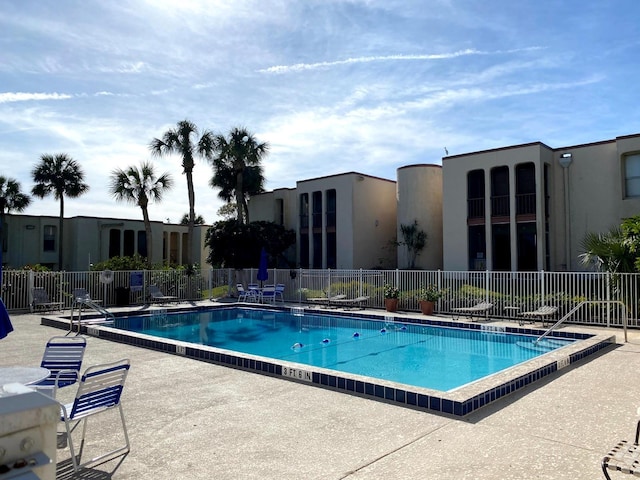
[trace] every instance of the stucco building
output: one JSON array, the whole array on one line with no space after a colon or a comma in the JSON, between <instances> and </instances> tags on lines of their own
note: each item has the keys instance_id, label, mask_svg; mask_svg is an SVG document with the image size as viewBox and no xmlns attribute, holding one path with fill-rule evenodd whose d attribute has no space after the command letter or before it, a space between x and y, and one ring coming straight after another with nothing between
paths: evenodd
<instances>
[{"instance_id":1,"label":"stucco building","mask_svg":"<svg viewBox=\"0 0 640 480\"><path fill-rule=\"evenodd\" d=\"M61 269L58 265L58 256L60 241L58 229L60 218L51 216L7 215L5 221L3 248L3 265L8 268L21 268L26 265L40 264L56 270L81 271L89 270L91 264L106 260L115 256L131 256L136 253L147 257L147 241L144 223L140 220L78 216L64 219L63 264ZM151 222L153 247L152 245L152 263L167 263L180 265L186 263L187 239L187 226L157 222ZM208 253L204 243L207 226L196 226L193 242L195 262L204 264Z\"/></svg>"},{"instance_id":2,"label":"stucco building","mask_svg":"<svg viewBox=\"0 0 640 480\"><path fill-rule=\"evenodd\" d=\"M443 158L443 204L444 268L448 270L481 270L526 271L534 270L577 271L584 269L579 260L582 240L588 232L604 232L621 223L624 218L640 213L640 135L631 135L594 143L553 148L539 142L447 157Z\"/></svg>"},{"instance_id":3,"label":"stucco building","mask_svg":"<svg viewBox=\"0 0 640 480\"><path fill-rule=\"evenodd\" d=\"M402 244L401 226L416 223L427 235L426 247L417 258L416 268L432 270L557 271L579 271L584 269L580 262L581 243L588 232L605 232L618 225L626 218L640 213L640 133L592 143L554 148L538 142L444 157L441 165L425 163L398 167L395 180L354 172L301 180L292 188L281 188L252 197L249 203L250 221L272 221L296 231L297 245L289 253L289 264L303 268L362 269L379 268L408 268L408 251ZM146 237L142 221L110 218L74 217L65 219L64 270L86 270L90 264L118 255L146 254ZM58 217L11 215L6 218L3 264L12 267L40 263L57 269ZM153 263L186 264L187 226L153 222ZM193 242L195 261L204 264L207 256L204 240L208 226L197 226Z\"/></svg>"}]
</instances>

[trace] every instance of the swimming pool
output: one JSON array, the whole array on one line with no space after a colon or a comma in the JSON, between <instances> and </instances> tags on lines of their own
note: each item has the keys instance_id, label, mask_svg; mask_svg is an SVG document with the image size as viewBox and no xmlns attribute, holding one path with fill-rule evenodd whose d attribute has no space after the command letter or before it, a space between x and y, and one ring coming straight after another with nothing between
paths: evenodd
<instances>
[{"instance_id":1,"label":"swimming pool","mask_svg":"<svg viewBox=\"0 0 640 480\"><path fill-rule=\"evenodd\" d=\"M150 316L116 319L114 327L153 336L211 346L258 356L318 367L420 387L449 391L572 343L574 339L555 338L535 344L535 336L491 330L473 330L367 319L311 314L300 311L296 313L234 307L230 308L188 313L160 311Z\"/></svg>"},{"instance_id":2,"label":"swimming pool","mask_svg":"<svg viewBox=\"0 0 640 480\"><path fill-rule=\"evenodd\" d=\"M223 334L226 342L220 347L205 345L206 338L223 335L210 326L210 321L195 320L200 312L223 311L231 317L236 306L206 303L191 307L151 308L142 312L133 310L117 312L114 322L104 320L97 315L84 317L80 329L83 334L140 347L157 350L184 357L298 382L411 408L462 417L574 364L615 343L615 336L609 333L595 334L563 329L562 333L555 331L550 334L551 340L566 339L576 340L567 345L458 387L441 386L444 390L412 385L389 379L351 373L340 365L341 371L300 362L308 354L332 359L333 363L338 363L336 351L326 347L350 343L358 348L367 344L367 335L389 349L393 356L401 357L417 344L423 347L451 341L442 330L453 329L457 335L464 331L475 332L494 340L482 344L500 352L511 334L542 335L544 330L534 328L437 319L432 317L401 315L389 316L383 312L342 312L321 310L310 307L294 307L291 311L281 307L268 307L259 309L267 312L260 322L262 334L243 329L255 310L247 309L242 319L234 318L236 331ZM284 358L276 358L229 349L235 335L249 344L271 329L284 333L288 327L279 324L277 317L278 312L292 313L298 329L294 332L301 335L306 327L313 333L329 326L329 336L324 333L311 337L309 343L289 337L284 346ZM70 317L49 315L41 318L41 324L68 330L70 326ZM180 310L194 319L189 327L181 327L173 319L172 310ZM359 332L363 338L337 336L330 338L339 322L349 336ZM167 332L167 337L142 332L145 325ZM420 340L411 341L424 328L433 333L422 344ZM381 348L367 356L385 358ZM376 318L371 331L360 327ZM197 334L197 344L185 339ZM474 370L474 362L460 369ZM461 352L455 352L450 360L463 356ZM386 360L373 362L380 367ZM294 347L294 343L302 343L303 347ZM468 354L475 360L475 351ZM413 368L405 364L403 370ZM337 316L349 318L337 320Z\"/></svg>"}]
</instances>

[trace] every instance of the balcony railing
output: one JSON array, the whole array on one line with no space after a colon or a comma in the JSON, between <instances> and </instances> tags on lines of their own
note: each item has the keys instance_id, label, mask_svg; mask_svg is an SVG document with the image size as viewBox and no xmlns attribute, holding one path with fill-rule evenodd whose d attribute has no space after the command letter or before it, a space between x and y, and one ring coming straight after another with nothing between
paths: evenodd
<instances>
[{"instance_id":1,"label":"balcony railing","mask_svg":"<svg viewBox=\"0 0 640 480\"><path fill-rule=\"evenodd\" d=\"M498 216L509 216L510 212L510 198L507 194L503 196L491 196L491 215L495 217Z\"/></svg>"},{"instance_id":2,"label":"balcony railing","mask_svg":"<svg viewBox=\"0 0 640 480\"><path fill-rule=\"evenodd\" d=\"M516 194L516 215L525 215L536 214L536 196L535 192L530 194Z\"/></svg>"}]
</instances>

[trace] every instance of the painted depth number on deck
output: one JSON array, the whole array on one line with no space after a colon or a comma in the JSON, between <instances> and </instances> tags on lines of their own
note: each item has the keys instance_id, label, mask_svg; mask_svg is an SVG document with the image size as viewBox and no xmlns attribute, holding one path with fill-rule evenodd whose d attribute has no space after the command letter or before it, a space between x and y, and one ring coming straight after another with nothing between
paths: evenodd
<instances>
[{"instance_id":1,"label":"painted depth number on deck","mask_svg":"<svg viewBox=\"0 0 640 480\"><path fill-rule=\"evenodd\" d=\"M287 377L305 381L312 382L312 372L300 369L292 368L282 366L282 375Z\"/></svg>"}]
</instances>

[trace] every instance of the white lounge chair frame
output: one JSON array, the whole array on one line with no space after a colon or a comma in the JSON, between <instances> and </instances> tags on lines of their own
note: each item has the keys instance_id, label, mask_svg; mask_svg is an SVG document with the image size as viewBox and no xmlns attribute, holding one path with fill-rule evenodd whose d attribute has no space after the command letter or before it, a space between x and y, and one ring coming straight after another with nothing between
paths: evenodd
<instances>
[{"instance_id":1,"label":"white lounge chair frame","mask_svg":"<svg viewBox=\"0 0 640 480\"><path fill-rule=\"evenodd\" d=\"M100 461L114 458L118 455L128 453L131 449L121 402L121 396L130 365L128 358L113 363L94 366L87 369L81 378L75 398L72 403L61 405L61 419L64 423L74 471L78 472L80 468ZM92 416L118 408L124 435L125 445L81 463L82 452L84 447L87 425L87 419ZM72 436L75 429L81 423L83 424L81 441L77 456Z\"/></svg>"},{"instance_id":2,"label":"white lounge chair frame","mask_svg":"<svg viewBox=\"0 0 640 480\"><path fill-rule=\"evenodd\" d=\"M86 338L79 336L54 336L47 341L40 366L49 370L50 374L47 378L37 383L32 385L37 391L55 399L58 388L68 387L75 384L78 380L86 347Z\"/></svg>"},{"instance_id":3,"label":"white lounge chair frame","mask_svg":"<svg viewBox=\"0 0 640 480\"><path fill-rule=\"evenodd\" d=\"M329 297L317 297L307 298L306 300L315 304L329 308L336 306L336 301L348 298L343 294L339 294Z\"/></svg>"},{"instance_id":4,"label":"white lounge chair frame","mask_svg":"<svg viewBox=\"0 0 640 480\"><path fill-rule=\"evenodd\" d=\"M166 295L161 291L157 285L148 285L148 292L151 300L156 302L163 303L167 303L173 301L177 301L178 297L176 296Z\"/></svg>"},{"instance_id":5,"label":"white lounge chair frame","mask_svg":"<svg viewBox=\"0 0 640 480\"><path fill-rule=\"evenodd\" d=\"M607 480L611 480L607 470L617 471L635 476L640 476L640 448L639 444L640 430L640 421L639 420L636 426L635 442L632 444L625 440L618 442L602 460L601 465L604 476Z\"/></svg>"},{"instance_id":6,"label":"white lounge chair frame","mask_svg":"<svg viewBox=\"0 0 640 480\"><path fill-rule=\"evenodd\" d=\"M493 304L489 302L480 302L473 306L469 307L462 307L452 308L452 311L458 313L458 315L453 317L454 319L459 319L461 313L462 314L472 320L474 316L480 317L484 315L486 319L488 312L493 308Z\"/></svg>"},{"instance_id":7,"label":"white lounge chair frame","mask_svg":"<svg viewBox=\"0 0 640 480\"><path fill-rule=\"evenodd\" d=\"M62 311L63 302L54 302L50 301L49 296L45 289L40 287L36 287L32 289L33 299L33 304L32 302L33 311L48 311L57 310Z\"/></svg>"},{"instance_id":8,"label":"white lounge chair frame","mask_svg":"<svg viewBox=\"0 0 640 480\"><path fill-rule=\"evenodd\" d=\"M353 298L346 298L334 300L334 303L340 306L345 309L365 309L364 304L369 300L370 296L360 296Z\"/></svg>"},{"instance_id":9,"label":"white lounge chair frame","mask_svg":"<svg viewBox=\"0 0 640 480\"><path fill-rule=\"evenodd\" d=\"M249 301L258 302L258 295L256 290L245 290L243 284L237 284L236 287L238 295L238 302L251 302Z\"/></svg>"},{"instance_id":10,"label":"white lounge chair frame","mask_svg":"<svg viewBox=\"0 0 640 480\"><path fill-rule=\"evenodd\" d=\"M557 306L544 305L533 311L522 312L521 315L523 317L519 323L522 325L527 321L531 323L541 319L543 326L547 321L551 321L553 316L557 312L558 308Z\"/></svg>"}]
</instances>

